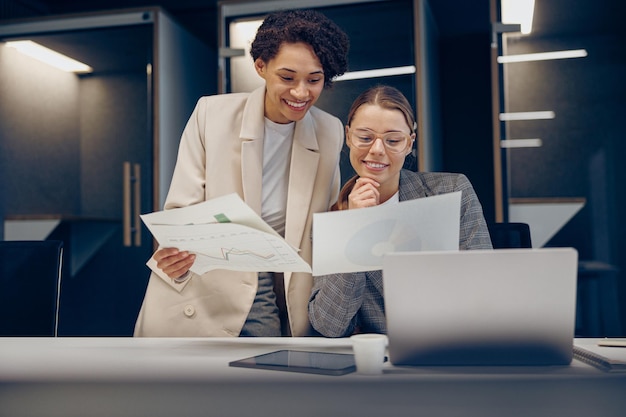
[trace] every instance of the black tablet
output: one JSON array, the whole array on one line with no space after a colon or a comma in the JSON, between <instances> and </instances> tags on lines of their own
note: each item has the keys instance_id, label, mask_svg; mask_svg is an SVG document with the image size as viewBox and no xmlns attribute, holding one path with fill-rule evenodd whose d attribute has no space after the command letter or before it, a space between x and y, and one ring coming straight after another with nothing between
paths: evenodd
<instances>
[{"instance_id":1,"label":"black tablet","mask_svg":"<svg viewBox=\"0 0 626 417\"><path fill-rule=\"evenodd\" d=\"M288 350L281 350L231 362L228 366L239 367L254 368L294 372L309 373L329 375L342 375L350 373L356 370L354 355L350 354Z\"/></svg>"}]
</instances>

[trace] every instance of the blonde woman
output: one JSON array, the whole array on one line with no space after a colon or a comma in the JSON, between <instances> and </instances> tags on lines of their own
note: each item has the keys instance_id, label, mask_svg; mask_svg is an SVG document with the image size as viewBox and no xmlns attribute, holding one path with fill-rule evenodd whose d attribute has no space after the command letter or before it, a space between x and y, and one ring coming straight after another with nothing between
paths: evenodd
<instances>
[{"instance_id":1,"label":"blonde woman","mask_svg":"<svg viewBox=\"0 0 626 417\"><path fill-rule=\"evenodd\" d=\"M469 180L463 174L416 172L402 169L406 156L410 154L415 139L413 110L401 92L391 86L377 86L364 91L353 103L349 112L346 129L346 143L350 151L350 162L357 174L345 184L340 193L339 201L332 209L343 210L374 206L458 191L462 192L459 248L463 250L472 249L491 249L492 245L480 203ZM378 270L358 273L345 273L314 277L314 283L309 305L309 318L315 331L326 337L343 337L360 332L386 333L382 280L382 272Z\"/></svg>"}]
</instances>

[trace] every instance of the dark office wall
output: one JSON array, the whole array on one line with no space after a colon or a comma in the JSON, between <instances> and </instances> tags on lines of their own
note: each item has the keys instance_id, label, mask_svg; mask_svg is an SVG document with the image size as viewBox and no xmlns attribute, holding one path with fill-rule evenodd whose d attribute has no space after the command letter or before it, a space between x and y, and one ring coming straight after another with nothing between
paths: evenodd
<instances>
[{"instance_id":1,"label":"dark office wall","mask_svg":"<svg viewBox=\"0 0 626 417\"><path fill-rule=\"evenodd\" d=\"M491 92L490 41L488 10L487 9L485 32L451 37L442 37L440 44L440 66L443 145L443 170L464 173L472 183L483 207L485 218L489 221L495 220L495 201L493 163L493 134L491 114L492 109Z\"/></svg>"},{"instance_id":2,"label":"dark office wall","mask_svg":"<svg viewBox=\"0 0 626 417\"><path fill-rule=\"evenodd\" d=\"M76 215L81 207L78 192L79 186L79 131L78 102L79 82L75 75L45 67L7 47L0 45L0 115L0 136L2 140L2 151L0 159L4 174L0 180L3 184L4 215L34 215L49 214Z\"/></svg>"},{"instance_id":3,"label":"dark office wall","mask_svg":"<svg viewBox=\"0 0 626 417\"><path fill-rule=\"evenodd\" d=\"M4 215L51 215L71 217L78 216L113 218L121 217L122 166L111 167L112 162L123 158L119 154L149 154L151 141L146 132L148 107L145 73L79 77L47 67L22 56L9 48L0 47L0 97L12 97L0 100L0 131L2 139L2 153L0 158L4 172L2 178ZM141 145L144 149L136 153L131 150Z\"/></svg>"},{"instance_id":4,"label":"dark office wall","mask_svg":"<svg viewBox=\"0 0 626 417\"><path fill-rule=\"evenodd\" d=\"M617 266L620 271L617 290L620 298L622 328L626 323L626 228L621 216L626 210L626 202L623 190L626 179L626 172L621 165L626 154L624 138L623 116L626 112L626 45L623 34L608 32L604 34L510 41L508 54L584 48L589 53L586 58L513 64L507 68L509 84L511 111L536 110L553 110L557 114L554 120L510 123L511 137L538 137L544 142L541 148L521 149L510 153L511 181L511 193L513 197L583 197L586 201L585 207L548 242L546 246L573 246L578 250L580 259L598 261Z\"/></svg>"},{"instance_id":5,"label":"dark office wall","mask_svg":"<svg viewBox=\"0 0 626 417\"><path fill-rule=\"evenodd\" d=\"M542 138L543 147L510 151L511 197L584 197L587 201L579 216L578 230L573 233L563 230L573 238L568 244L576 246L582 258L613 262L618 259L617 252L613 253L612 230L620 227L615 209L615 196L620 194L618 187L624 180L623 170L618 170L623 154L617 152L624 135L621 119L626 110L626 82L623 76L626 72L626 48L617 36L587 36L579 38L547 39L509 41L509 54L515 54L539 51L562 50L584 47L588 53L586 58L512 64L507 65L508 90L510 97L510 111L541 110L553 110L556 115L554 120L510 122L510 136L515 138L532 137Z\"/></svg>"},{"instance_id":6,"label":"dark office wall","mask_svg":"<svg viewBox=\"0 0 626 417\"><path fill-rule=\"evenodd\" d=\"M156 108L155 121L159 139L155 164L155 202L152 210L159 210L163 208L175 166L181 134L199 98L203 96L217 93L217 46L209 46L201 41L168 15L164 13L159 15L158 24L158 48L154 56L155 62L153 67L155 79L154 90L150 93L154 97ZM211 25L205 25L211 27L218 26L216 17Z\"/></svg>"},{"instance_id":7,"label":"dark office wall","mask_svg":"<svg viewBox=\"0 0 626 417\"><path fill-rule=\"evenodd\" d=\"M80 99L81 107L80 127L81 133L81 215L86 217L115 219L121 218L123 173L123 161L134 163L146 161L151 162L152 139L148 125L148 117L149 105L145 72L138 73L120 73L85 77L81 83ZM144 181L150 181L150 169L145 169L144 174ZM143 161L132 158L137 155L143 155Z\"/></svg>"}]
</instances>

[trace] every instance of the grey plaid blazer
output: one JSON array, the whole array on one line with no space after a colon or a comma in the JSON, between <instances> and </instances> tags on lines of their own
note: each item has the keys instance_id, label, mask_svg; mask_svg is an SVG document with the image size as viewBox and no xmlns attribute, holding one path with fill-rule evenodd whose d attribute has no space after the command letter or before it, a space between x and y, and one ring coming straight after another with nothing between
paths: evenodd
<instances>
[{"instance_id":1,"label":"grey plaid blazer","mask_svg":"<svg viewBox=\"0 0 626 417\"><path fill-rule=\"evenodd\" d=\"M315 331L326 337L345 337L357 332L386 333L382 280L382 270L355 273L341 273L314 277L312 292L308 305L309 319ZM400 173L399 200L403 201L459 191L462 192L461 204L459 250L484 249L491 249L492 245L480 202L469 180L464 174L445 173L415 172L403 169Z\"/></svg>"}]
</instances>

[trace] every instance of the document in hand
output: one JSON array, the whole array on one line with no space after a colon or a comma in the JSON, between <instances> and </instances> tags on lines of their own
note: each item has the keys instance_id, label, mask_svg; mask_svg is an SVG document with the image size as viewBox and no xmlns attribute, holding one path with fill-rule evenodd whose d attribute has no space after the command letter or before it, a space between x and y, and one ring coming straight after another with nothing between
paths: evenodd
<instances>
[{"instance_id":1,"label":"document in hand","mask_svg":"<svg viewBox=\"0 0 626 417\"><path fill-rule=\"evenodd\" d=\"M195 273L200 274L215 269L262 272L311 272L310 266L298 255L296 250L292 247L259 216L236 194L230 194L190 206L140 215L142 220L161 247L173 247L195 253L196 259L191 269Z\"/></svg>"},{"instance_id":2,"label":"document in hand","mask_svg":"<svg viewBox=\"0 0 626 417\"><path fill-rule=\"evenodd\" d=\"M335 273L359 272L382 269L383 254L389 252L455 250L459 250L460 209L461 191L451 193L405 201L399 203L365 208L313 214L313 275L324 275Z\"/></svg>"}]
</instances>

